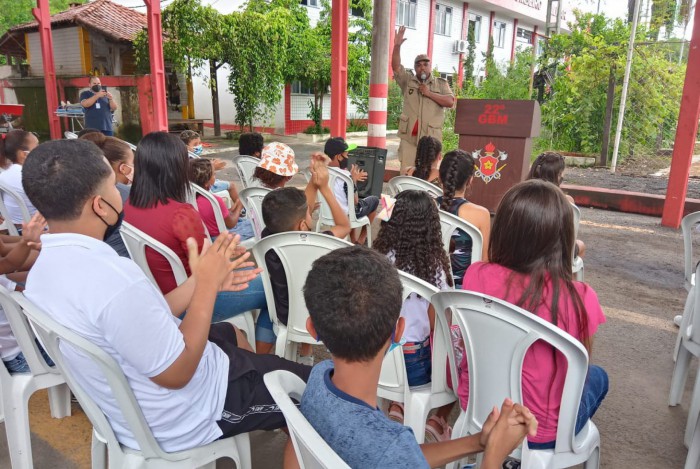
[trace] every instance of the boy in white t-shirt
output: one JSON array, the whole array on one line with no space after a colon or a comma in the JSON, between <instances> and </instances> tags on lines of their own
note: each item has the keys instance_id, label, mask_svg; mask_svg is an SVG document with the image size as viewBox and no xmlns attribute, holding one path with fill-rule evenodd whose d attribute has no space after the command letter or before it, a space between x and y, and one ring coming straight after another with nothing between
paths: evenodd
<instances>
[{"instance_id":1,"label":"boy in white t-shirt","mask_svg":"<svg viewBox=\"0 0 700 469\"><path fill-rule=\"evenodd\" d=\"M311 368L270 355L262 356L253 353L242 334L229 323L210 324L216 295L220 289L241 290L259 270L233 271L248 266L248 254L236 246L238 238L224 232L205 253L198 254L195 240L188 240L192 276L165 298L133 261L119 256L102 240L120 226L122 201L115 185L114 174L98 147L90 142L78 140L58 140L45 143L35 149L25 163L22 181L28 196L48 221L52 233L41 236L42 250L27 280L26 297L57 321L98 346L115 359L126 376L147 423L164 452L176 452L209 443L217 439L258 429L268 430L286 426L284 418L261 380L265 372L284 368L307 380ZM121 443L136 449L137 444L102 374L92 361L68 345L60 345L67 367L73 370L77 381L102 409ZM187 314L182 321L177 318L187 309Z\"/></svg>"}]
</instances>

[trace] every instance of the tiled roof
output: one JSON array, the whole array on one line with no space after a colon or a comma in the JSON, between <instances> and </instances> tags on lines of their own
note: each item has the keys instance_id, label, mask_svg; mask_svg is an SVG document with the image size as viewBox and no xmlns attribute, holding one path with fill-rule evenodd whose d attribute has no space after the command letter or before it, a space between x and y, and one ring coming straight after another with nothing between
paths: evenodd
<instances>
[{"instance_id":1,"label":"tiled roof","mask_svg":"<svg viewBox=\"0 0 700 469\"><path fill-rule=\"evenodd\" d=\"M51 19L52 28L58 25L75 24L92 30L116 41L133 41L139 31L147 27L147 20L145 15L134 10L112 2L108 0L96 0L53 15ZM38 23L34 21L13 27L9 32L20 32L38 30Z\"/></svg>"}]
</instances>

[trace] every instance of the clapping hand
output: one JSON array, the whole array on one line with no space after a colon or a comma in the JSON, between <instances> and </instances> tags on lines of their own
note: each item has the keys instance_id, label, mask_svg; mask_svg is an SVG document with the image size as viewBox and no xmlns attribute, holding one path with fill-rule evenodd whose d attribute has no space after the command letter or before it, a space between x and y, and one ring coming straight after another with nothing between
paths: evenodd
<instances>
[{"instance_id":1,"label":"clapping hand","mask_svg":"<svg viewBox=\"0 0 700 469\"><path fill-rule=\"evenodd\" d=\"M37 212L30 220L29 222L22 224L22 238L27 244L31 248L38 250L41 248L40 236L46 228L47 224L43 216Z\"/></svg>"},{"instance_id":2,"label":"clapping hand","mask_svg":"<svg viewBox=\"0 0 700 469\"><path fill-rule=\"evenodd\" d=\"M218 171L225 168L226 166L226 162L218 158L212 159L212 163L214 171Z\"/></svg>"},{"instance_id":3,"label":"clapping hand","mask_svg":"<svg viewBox=\"0 0 700 469\"><path fill-rule=\"evenodd\" d=\"M351 167L351 177L354 183L367 181L366 180L369 174L367 172L359 168L357 165L353 164Z\"/></svg>"},{"instance_id":4,"label":"clapping hand","mask_svg":"<svg viewBox=\"0 0 700 469\"><path fill-rule=\"evenodd\" d=\"M187 238L189 262L193 275L203 282L214 282L221 290L232 291L239 291L248 287L248 282L256 277L263 269L250 269L254 264L246 260L251 256L243 247L238 245L240 236L222 232L213 244L205 243L200 254L198 252L198 246L194 238ZM248 270L235 270L247 268Z\"/></svg>"}]
</instances>

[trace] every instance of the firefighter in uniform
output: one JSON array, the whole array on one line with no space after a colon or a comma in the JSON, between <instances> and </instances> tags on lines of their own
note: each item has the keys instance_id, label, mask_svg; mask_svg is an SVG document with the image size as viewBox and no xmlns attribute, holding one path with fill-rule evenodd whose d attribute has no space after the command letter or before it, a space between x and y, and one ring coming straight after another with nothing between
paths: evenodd
<instances>
[{"instance_id":1,"label":"firefighter in uniform","mask_svg":"<svg viewBox=\"0 0 700 469\"><path fill-rule=\"evenodd\" d=\"M401 64L400 49L404 41L405 27L400 27L396 33L392 57L392 67L394 78L401 89L403 94L403 110L400 118L398 132L400 143L398 151L402 174L408 168L415 164L417 142L420 138L427 135L442 141L442 129L444 121L444 108L451 108L454 104L455 98L446 79L432 76L431 62L429 57L425 54L421 54L416 57L414 63L415 73L407 71Z\"/></svg>"}]
</instances>

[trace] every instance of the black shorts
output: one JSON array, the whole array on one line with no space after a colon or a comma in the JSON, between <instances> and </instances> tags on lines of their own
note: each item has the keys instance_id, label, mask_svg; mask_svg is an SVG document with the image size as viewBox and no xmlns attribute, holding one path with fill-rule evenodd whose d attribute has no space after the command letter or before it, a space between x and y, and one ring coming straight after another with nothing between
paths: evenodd
<instances>
[{"instance_id":1,"label":"black shorts","mask_svg":"<svg viewBox=\"0 0 700 469\"><path fill-rule=\"evenodd\" d=\"M358 219L369 215L378 209L379 202L379 198L375 196L369 196L362 199L359 199L358 204L355 206L356 216Z\"/></svg>"},{"instance_id":2,"label":"black shorts","mask_svg":"<svg viewBox=\"0 0 700 469\"><path fill-rule=\"evenodd\" d=\"M229 359L229 374L224 409L220 418L217 422L223 433L222 438L257 430L271 430L287 426L283 415L269 393L263 381L264 373L281 369L294 373L306 382L309 377L311 367L293 362L273 355L260 355L238 348L234 329L229 322L212 324L208 339L222 349Z\"/></svg>"}]
</instances>

